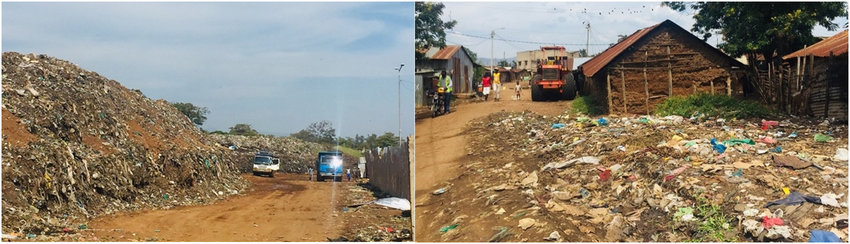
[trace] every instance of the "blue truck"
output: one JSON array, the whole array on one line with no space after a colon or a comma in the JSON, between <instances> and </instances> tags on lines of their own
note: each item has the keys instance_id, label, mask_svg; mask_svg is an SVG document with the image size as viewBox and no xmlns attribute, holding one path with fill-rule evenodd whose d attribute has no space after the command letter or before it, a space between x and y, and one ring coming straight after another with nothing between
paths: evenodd
<instances>
[{"instance_id":1,"label":"blue truck","mask_svg":"<svg viewBox=\"0 0 850 244\"><path fill-rule=\"evenodd\" d=\"M322 151L324 152L319 152L318 157L315 163L316 175L317 181L324 181L325 178L332 178L333 180L337 180L342 181L343 175L343 163L342 152L338 151Z\"/></svg>"}]
</instances>

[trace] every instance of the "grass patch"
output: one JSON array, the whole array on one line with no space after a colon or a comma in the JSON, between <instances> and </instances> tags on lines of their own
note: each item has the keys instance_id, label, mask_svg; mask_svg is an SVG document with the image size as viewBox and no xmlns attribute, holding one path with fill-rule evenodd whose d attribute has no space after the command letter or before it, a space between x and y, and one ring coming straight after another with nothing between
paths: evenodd
<instances>
[{"instance_id":1,"label":"grass patch","mask_svg":"<svg viewBox=\"0 0 850 244\"><path fill-rule=\"evenodd\" d=\"M572 101L571 108L571 113L579 113L591 116L594 116L603 114L603 107L601 103L592 96L579 96Z\"/></svg>"},{"instance_id":2,"label":"grass patch","mask_svg":"<svg viewBox=\"0 0 850 244\"><path fill-rule=\"evenodd\" d=\"M699 222L694 238L690 240L693 242L735 242L737 239L730 225L732 218L724 214L720 206L710 202L705 198L701 196L696 196L697 204L694 214L699 220Z\"/></svg>"},{"instance_id":3,"label":"grass patch","mask_svg":"<svg viewBox=\"0 0 850 244\"><path fill-rule=\"evenodd\" d=\"M744 118L763 117L771 114L771 110L755 102L737 99L724 95L713 95L705 93L701 93L685 97L679 96L675 96L667 99L655 109L655 113L660 116L677 115L687 118L698 115L710 117L735 118Z\"/></svg>"},{"instance_id":4,"label":"grass patch","mask_svg":"<svg viewBox=\"0 0 850 244\"><path fill-rule=\"evenodd\" d=\"M347 147L343 146L339 146L336 148L344 154L347 155L357 158L364 156L363 155L363 153L361 151Z\"/></svg>"}]
</instances>

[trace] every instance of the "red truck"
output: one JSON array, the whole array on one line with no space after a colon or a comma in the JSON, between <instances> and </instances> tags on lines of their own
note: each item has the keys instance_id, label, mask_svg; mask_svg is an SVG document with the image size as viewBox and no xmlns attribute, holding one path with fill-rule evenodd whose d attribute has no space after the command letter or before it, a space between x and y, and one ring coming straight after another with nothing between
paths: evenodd
<instances>
[{"instance_id":1,"label":"red truck","mask_svg":"<svg viewBox=\"0 0 850 244\"><path fill-rule=\"evenodd\" d=\"M572 65L572 59L568 57L564 47L556 46L542 47L543 56L538 61L538 66L537 71L530 81L532 101L555 100L565 99L566 100L571 100L575 98L578 87L573 72L570 70Z\"/></svg>"}]
</instances>

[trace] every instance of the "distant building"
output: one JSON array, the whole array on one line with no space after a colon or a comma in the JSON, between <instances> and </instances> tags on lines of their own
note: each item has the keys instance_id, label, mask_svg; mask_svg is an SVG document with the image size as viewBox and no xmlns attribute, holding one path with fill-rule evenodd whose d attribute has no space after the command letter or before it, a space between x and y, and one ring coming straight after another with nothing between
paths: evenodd
<instances>
[{"instance_id":1,"label":"distant building","mask_svg":"<svg viewBox=\"0 0 850 244\"><path fill-rule=\"evenodd\" d=\"M565 56L558 57L556 53L553 52L545 53L545 55L541 49L532 50L517 52L516 60L518 69L522 69L532 73L537 71L537 61L557 58L559 59L568 58L578 58L580 52L566 52Z\"/></svg>"},{"instance_id":2,"label":"distant building","mask_svg":"<svg viewBox=\"0 0 850 244\"><path fill-rule=\"evenodd\" d=\"M655 107L669 97L676 95L687 95L702 92L714 94L740 95L745 93L743 64L711 46L670 20L666 20L658 24L639 30L581 65L579 69L582 74L579 84L583 84L582 93L591 95L604 102L609 113L633 113L644 114L651 113Z\"/></svg>"},{"instance_id":3,"label":"distant building","mask_svg":"<svg viewBox=\"0 0 850 244\"><path fill-rule=\"evenodd\" d=\"M423 82L422 91L416 91L423 94L433 85L428 83L432 81L433 75L439 75L440 72L445 71L451 76L453 83L453 93L467 93L471 92L472 80L474 73L474 67L477 66L462 46L454 45L448 45L441 49L434 48L419 51L424 54L425 59L416 61L416 67L417 81Z\"/></svg>"}]
</instances>

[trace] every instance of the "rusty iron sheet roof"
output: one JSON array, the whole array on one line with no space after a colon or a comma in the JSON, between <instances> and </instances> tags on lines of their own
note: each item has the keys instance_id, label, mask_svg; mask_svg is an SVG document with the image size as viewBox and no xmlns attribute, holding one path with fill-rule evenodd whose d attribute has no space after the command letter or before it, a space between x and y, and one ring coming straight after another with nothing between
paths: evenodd
<instances>
[{"instance_id":1,"label":"rusty iron sheet roof","mask_svg":"<svg viewBox=\"0 0 850 244\"><path fill-rule=\"evenodd\" d=\"M794 52L783 57L783 59L787 59L791 58L802 57L813 55L819 57L829 57L831 51L833 55L840 55L848 53L848 29L833 36L816 43L808 47Z\"/></svg>"},{"instance_id":2,"label":"rusty iron sheet roof","mask_svg":"<svg viewBox=\"0 0 850 244\"><path fill-rule=\"evenodd\" d=\"M432 56L431 55L430 59L444 60L447 60L451 58L458 50L460 50L461 46L457 45L446 45L446 46L438 51Z\"/></svg>"},{"instance_id":3,"label":"rusty iron sheet roof","mask_svg":"<svg viewBox=\"0 0 850 244\"><path fill-rule=\"evenodd\" d=\"M655 30L662 26L669 26L689 34L693 38L699 43L725 57L734 65L743 66L743 64L727 55L721 51L715 48L668 19L658 24L648 27L639 30L613 46L607 49L598 55L587 61L581 65L584 75L588 77L592 76L606 66L636 42Z\"/></svg>"}]
</instances>

